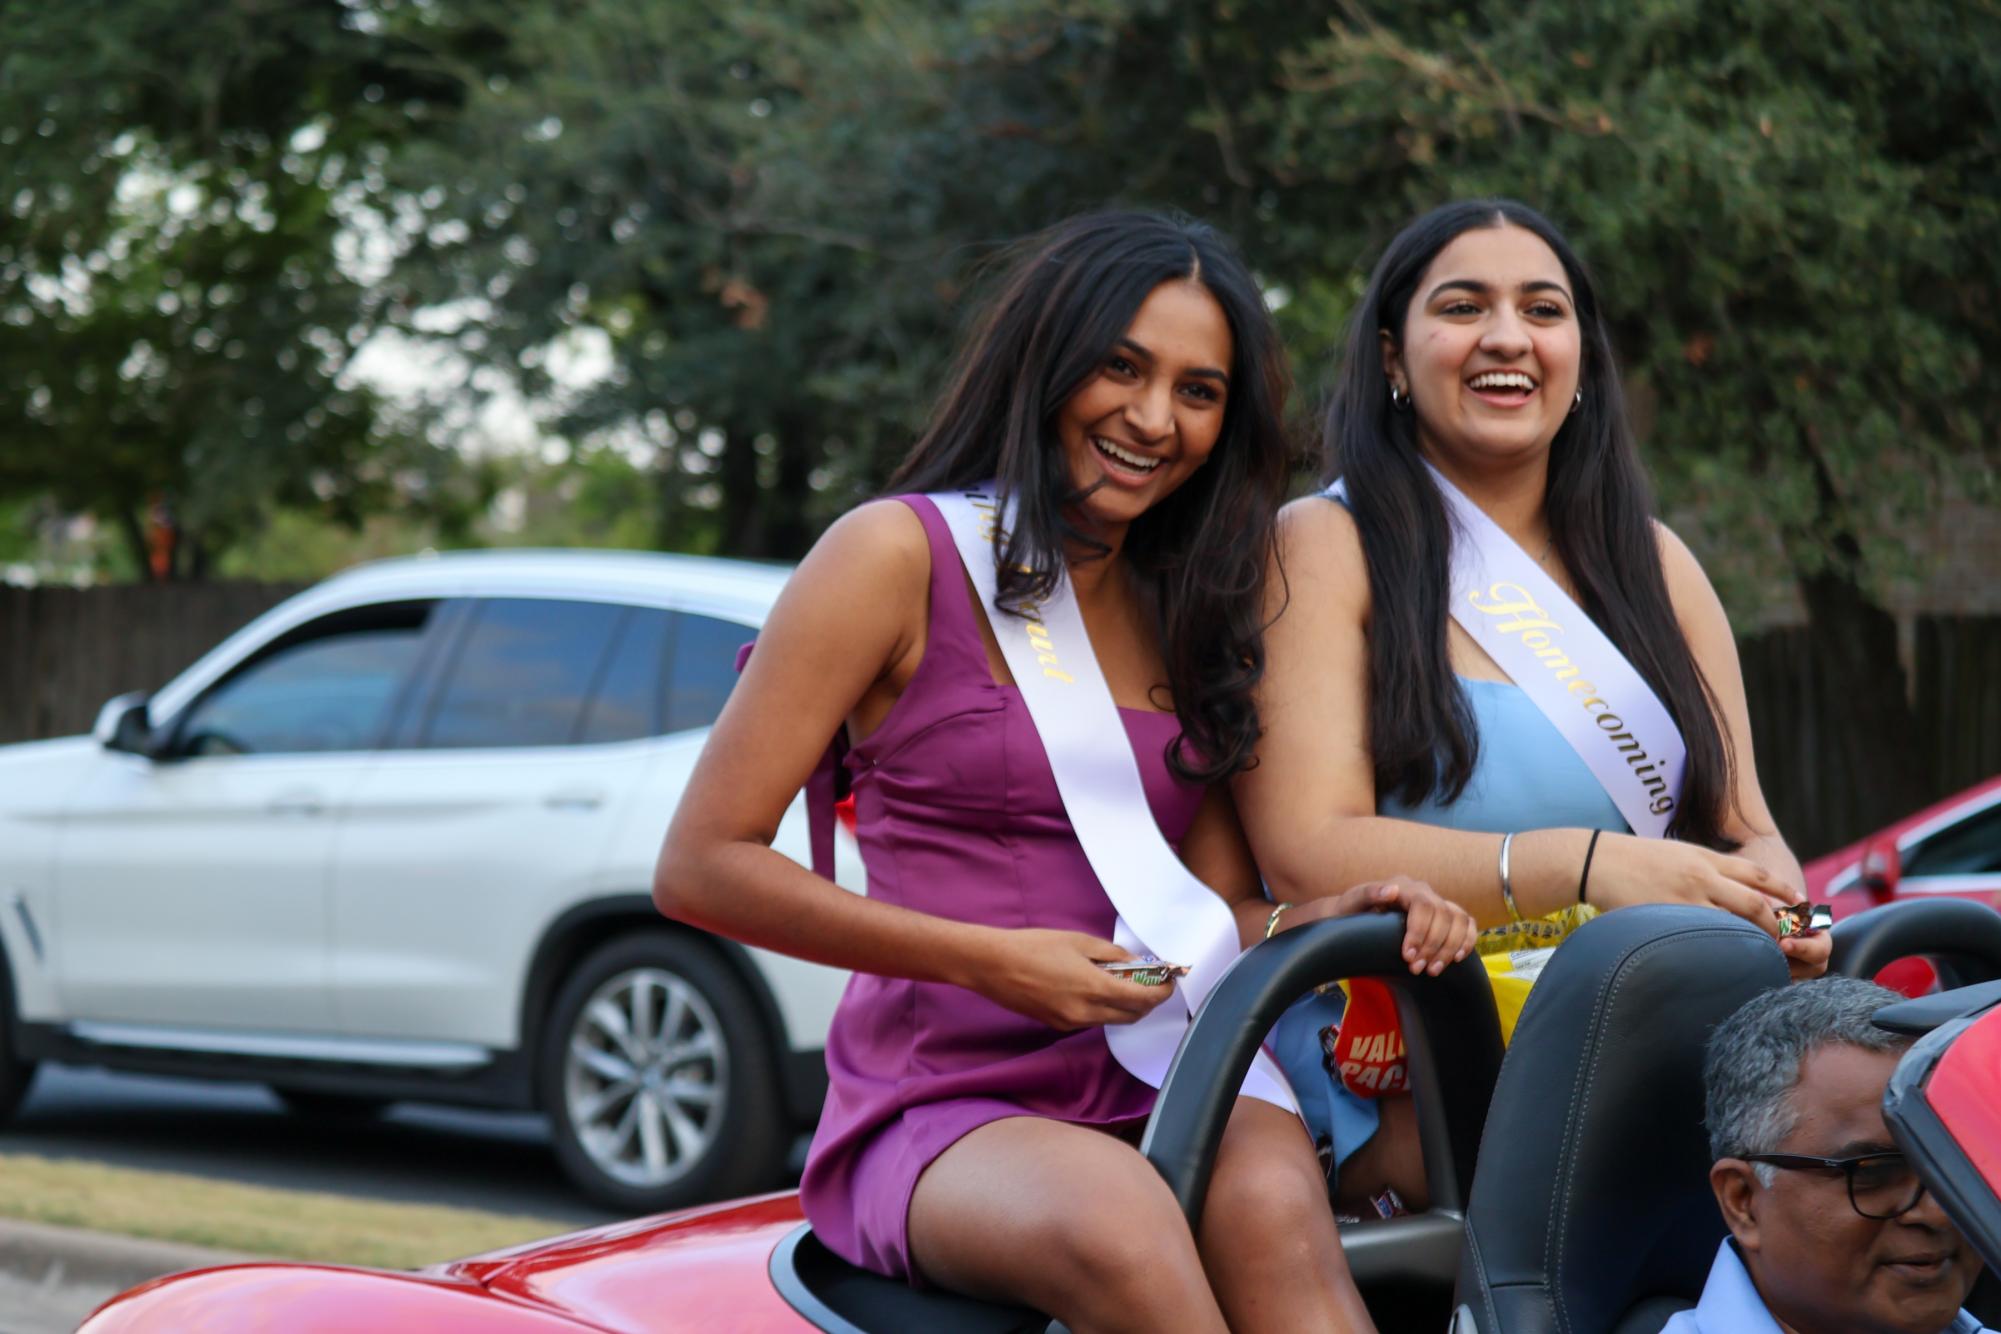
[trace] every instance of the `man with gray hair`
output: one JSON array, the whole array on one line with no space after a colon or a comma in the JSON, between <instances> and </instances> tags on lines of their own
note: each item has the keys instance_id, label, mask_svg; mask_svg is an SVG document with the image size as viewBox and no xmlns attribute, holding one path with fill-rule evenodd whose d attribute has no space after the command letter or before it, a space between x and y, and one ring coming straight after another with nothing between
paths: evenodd
<instances>
[{"instance_id":1,"label":"man with gray hair","mask_svg":"<svg viewBox=\"0 0 2001 1334\"><path fill-rule=\"evenodd\" d=\"M1872 1014L1904 998L1873 983L1828 976L1769 991L1749 1001L1716 1029L1705 1057L1706 1118L1714 1161L1709 1180L1731 1236L1722 1244L1697 1308L1670 1319L1663 1334L1973 1334L1984 1327L1960 1307L1977 1277L1980 1263L1891 1139L1882 1112L1884 1088L1910 1040L1873 1026Z\"/></svg>"}]
</instances>

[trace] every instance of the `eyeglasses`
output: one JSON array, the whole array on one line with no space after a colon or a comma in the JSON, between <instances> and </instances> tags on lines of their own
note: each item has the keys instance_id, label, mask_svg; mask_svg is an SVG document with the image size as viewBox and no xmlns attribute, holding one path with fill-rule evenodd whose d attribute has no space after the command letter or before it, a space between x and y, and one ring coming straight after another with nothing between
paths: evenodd
<instances>
[{"instance_id":1,"label":"eyeglasses","mask_svg":"<svg viewBox=\"0 0 2001 1334\"><path fill-rule=\"evenodd\" d=\"M1900 1152L1878 1152L1838 1159L1788 1154L1745 1154L1745 1161L1766 1164L1789 1170L1840 1171L1845 1177L1848 1197L1854 1211L1867 1219L1886 1220L1897 1218L1917 1205L1927 1189Z\"/></svg>"}]
</instances>

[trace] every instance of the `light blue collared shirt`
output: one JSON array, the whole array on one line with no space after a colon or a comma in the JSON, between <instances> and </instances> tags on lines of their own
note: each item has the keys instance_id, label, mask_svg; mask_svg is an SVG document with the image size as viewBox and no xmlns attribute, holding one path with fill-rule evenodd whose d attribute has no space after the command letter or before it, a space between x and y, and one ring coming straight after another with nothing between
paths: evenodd
<instances>
[{"instance_id":1,"label":"light blue collared shirt","mask_svg":"<svg viewBox=\"0 0 2001 1334\"><path fill-rule=\"evenodd\" d=\"M1730 1240L1726 1239L1720 1247L1696 1309L1675 1314L1662 1329L1662 1334L1784 1334L1780 1326L1771 1315ZM1940 1334L1982 1334L1987 1329L1963 1309Z\"/></svg>"}]
</instances>

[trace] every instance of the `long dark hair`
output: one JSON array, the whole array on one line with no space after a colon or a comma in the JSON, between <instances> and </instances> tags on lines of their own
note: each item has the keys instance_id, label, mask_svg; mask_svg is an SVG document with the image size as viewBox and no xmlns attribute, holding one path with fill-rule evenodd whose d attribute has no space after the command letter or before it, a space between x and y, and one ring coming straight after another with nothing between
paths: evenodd
<instances>
[{"instance_id":1,"label":"long dark hair","mask_svg":"<svg viewBox=\"0 0 2001 1334\"><path fill-rule=\"evenodd\" d=\"M996 551L1001 606L1017 615L1049 595L1063 572L1066 552L1096 546L1065 514L1082 497L1071 484L1054 424L1059 408L1102 368L1149 294L1165 281L1195 280L1219 303L1233 335L1233 354L1222 431L1208 460L1184 484L1130 525L1123 548L1158 636L1183 737L1168 748L1169 764L1182 778L1208 782L1248 766L1260 730L1252 692L1264 673L1263 588L1273 548L1274 514L1288 484L1288 454L1282 415L1290 381L1281 346L1258 287L1234 248L1213 228L1187 217L1140 211L1109 211L1069 219L1016 245L919 442L890 479L889 493L941 491L995 479L1001 499L1016 504L1013 527Z\"/></svg>"},{"instance_id":2,"label":"long dark hair","mask_svg":"<svg viewBox=\"0 0 2001 1334\"><path fill-rule=\"evenodd\" d=\"M1326 478L1345 477L1371 583L1370 736L1377 791L1413 806L1436 792L1449 804L1463 793L1477 762L1479 740L1470 705L1448 662L1446 592L1451 536L1442 498L1422 464L1414 412L1396 410L1382 368L1381 333L1402 349L1406 317L1418 284L1438 252L1469 229L1513 225L1539 236L1560 260L1572 288L1581 337L1580 405L1566 419L1551 443L1545 507L1554 548L1577 583L1583 609L1632 663L1669 710L1688 748L1684 785L1669 828L1670 836L1719 848L1736 846L1721 831L1732 793L1733 754L1718 721L1716 701L1678 626L1667 591L1655 531L1649 488L1630 431L1616 364L1591 276L1559 231L1536 211L1509 199L1450 202L1418 218L1395 237L1378 262L1353 320L1324 431Z\"/></svg>"}]
</instances>

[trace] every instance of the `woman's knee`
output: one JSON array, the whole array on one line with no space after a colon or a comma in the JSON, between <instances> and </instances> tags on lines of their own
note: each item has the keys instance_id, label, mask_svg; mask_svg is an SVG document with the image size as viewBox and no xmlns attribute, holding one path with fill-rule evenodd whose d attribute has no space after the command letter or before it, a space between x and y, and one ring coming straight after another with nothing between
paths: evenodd
<instances>
[{"instance_id":1,"label":"woman's knee","mask_svg":"<svg viewBox=\"0 0 2001 1334\"><path fill-rule=\"evenodd\" d=\"M1203 1282L1194 1242L1170 1190L1149 1163L1118 1141L1061 1133L1025 1138L1017 1126L997 1157L942 1159L921 1182L911 1213L913 1257L931 1282L979 1295L1022 1301L1076 1324L1117 1329L1130 1319L1200 1308L1207 1292L1187 1288ZM1010 1165L1013 1170L997 1177L992 1169Z\"/></svg>"},{"instance_id":2,"label":"woman's knee","mask_svg":"<svg viewBox=\"0 0 2001 1334\"><path fill-rule=\"evenodd\" d=\"M1203 1216L1203 1235L1258 1235L1265 1245L1280 1237L1308 1240L1332 1223L1326 1180L1314 1149L1297 1126L1269 1123L1227 1134L1212 1177Z\"/></svg>"}]
</instances>

